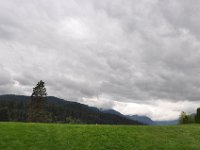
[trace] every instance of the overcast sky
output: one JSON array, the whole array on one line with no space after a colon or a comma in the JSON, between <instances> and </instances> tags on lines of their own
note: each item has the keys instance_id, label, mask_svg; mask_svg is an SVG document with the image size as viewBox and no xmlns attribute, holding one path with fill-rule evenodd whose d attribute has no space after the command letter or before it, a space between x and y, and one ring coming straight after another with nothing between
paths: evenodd
<instances>
[{"instance_id":1,"label":"overcast sky","mask_svg":"<svg viewBox=\"0 0 200 150\"><path fill-rule=\"evenodd\" d=\"M113 108L125 114L133 114L146 115L155 120L163 120L176 119L182 110L191 113L195 111L200 104L200 8L200 1L194 0L112 0L44 0L35 1L33 0L0 0L0 94L21 94L30 95L33 87L40 80L45 80L48 94L65 99L75 101L102 108Z\"/></svg>"}]
</instances>

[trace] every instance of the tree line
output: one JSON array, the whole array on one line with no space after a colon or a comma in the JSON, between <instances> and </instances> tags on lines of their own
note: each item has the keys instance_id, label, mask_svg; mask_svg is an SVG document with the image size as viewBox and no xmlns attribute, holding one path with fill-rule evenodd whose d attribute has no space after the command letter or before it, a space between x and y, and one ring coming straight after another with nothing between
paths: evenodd
<instances>
[{"instance_id":1,"label":"tree line","mask_svg":"<svg viewBox=\"0 0 200 150\"><path fill-rule=\"evenodd\" d=\"M182 124L198 123L200 123L200 108L197 108L196 113L197 114L187 114L186 112L182 111L179 117L179 123Z\"/></svg>"}]
</instances>

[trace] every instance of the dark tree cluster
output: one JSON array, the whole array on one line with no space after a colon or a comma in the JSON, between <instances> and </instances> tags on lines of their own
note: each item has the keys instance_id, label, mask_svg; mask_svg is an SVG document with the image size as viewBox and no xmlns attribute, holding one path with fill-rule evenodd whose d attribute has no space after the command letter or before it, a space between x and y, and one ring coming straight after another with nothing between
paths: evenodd
<instances>
[{"instance_id":1,"label":"dark tree cluster","mask_svg":"<svg viewBox=\"0 0 200 150\"><path fill-rule=\"evenodd\" d=\"M182 111L179 118L179 123L182 124L186 124L195 123L195 115L193 114L186 114L186 112Z\"/></svg>"},{"instance_id":2,"label":"dark tree cluster","mask_svg":"<svg viewBox=\"0 0 200 150\"><path fill-rule=\"evenodd\" d=\"M200 108L197 108L197 110L195 118L196 123L200 123Z\"/></svg>"},{"instance_id":3,"label":"dark tree cluster","mask_svg":"<svg viewBox=\"0 0 200 150\"><path fill-rule=\"evenodd\" d=\"M186 114L186 112L182 111L179 118L179 123L181 124L185 124L198 123L199 125L200 121L200 108L197 108L196 114Z\"/></svg>"}]
</instances>

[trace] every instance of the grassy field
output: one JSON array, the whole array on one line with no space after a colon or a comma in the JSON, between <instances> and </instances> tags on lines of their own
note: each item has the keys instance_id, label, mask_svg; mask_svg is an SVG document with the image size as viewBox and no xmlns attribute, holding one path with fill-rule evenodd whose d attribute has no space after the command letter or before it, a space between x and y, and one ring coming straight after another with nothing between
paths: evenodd
<instances>
[{"instance_id":1,"label":"grassy field","mask_svg":"<svg viewBox=\"0 0 200 150\"><path fill-rule=\"evenodd\" d=\"M200 125L190 125L168 126L122 126L100 125L78 125L56 124L44 124L22 123L0 123L0 150L200 150Z\"/></svg>"}]
</instances>

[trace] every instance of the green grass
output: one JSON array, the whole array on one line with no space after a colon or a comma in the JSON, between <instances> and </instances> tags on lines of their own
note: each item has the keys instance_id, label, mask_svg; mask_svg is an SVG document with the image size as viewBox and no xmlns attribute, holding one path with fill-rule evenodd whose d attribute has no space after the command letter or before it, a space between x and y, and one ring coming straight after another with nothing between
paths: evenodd
<instances>
[{"instance_id":1,"label":"green grass","mask_svg":"<svg viewBox=\"0 0 200 150\"><path fill-rule=\"evenodd\" d=\"M100 125L78 125L56 124L45 124L23 123L0 123L0 150L200 150L200 125L190 125L168 126L122 126Z\"/></svg>"}]
</instances>

